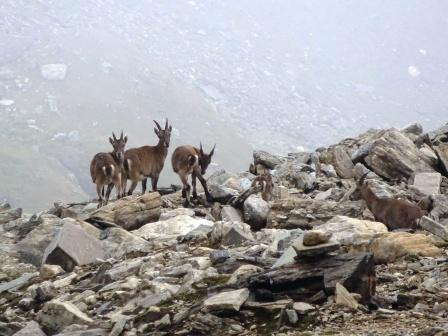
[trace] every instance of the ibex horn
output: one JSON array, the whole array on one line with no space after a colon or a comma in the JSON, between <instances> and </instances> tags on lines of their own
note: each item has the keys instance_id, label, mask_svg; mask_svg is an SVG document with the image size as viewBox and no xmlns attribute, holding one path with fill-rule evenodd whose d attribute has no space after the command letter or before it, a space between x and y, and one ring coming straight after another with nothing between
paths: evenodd
<instances>
[{"instance_id":1,"label":"ibex horn","mask_svg":"<svg viewBox=\"0 0 448 336\"><path fill-rule=\"evenodd\" d=\"M113 133L113 137L116 142L117 140L117 139L113 131L112 135Z\"/></svg>"},{"instance_id":2,"label":"ibex horn","mask_svg":"<svg viewBox=\"0 0 448 336\"><path fill-rule=\"evenodd\" d=\"M166 118L165 130L167 130L168 126L168 119Z\"/></svg>"},{"instance_id":3,"label":"ibex horn","mask_svg":"<svg viewBox=\"0 0 448 336\"><path fill-rule=\"evenodd\" d=\"M158 130L162 130L161 126L159 124L156 120L153 120L156 125L158 129Z\"/></svg>"}]
</instances>

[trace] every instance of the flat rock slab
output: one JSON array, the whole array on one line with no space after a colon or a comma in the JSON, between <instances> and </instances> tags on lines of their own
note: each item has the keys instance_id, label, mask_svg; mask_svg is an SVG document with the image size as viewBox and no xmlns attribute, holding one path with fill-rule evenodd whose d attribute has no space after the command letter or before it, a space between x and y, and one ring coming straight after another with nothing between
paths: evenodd
<instances>
[{"instance_id":1,"label":"flat rock slab","mask_svg":"<svg viewBox=\"0 0 448 336\"><path fill-rule=\"evenodd\" d=\"M293 307L294 310L300 315L304 315L311 312L316 311L316 308L312 305L305 302L294 302Z\"/></svg>"},{"instance_id":2,"label":"flat rock slab","mask_svg":"<svg viewBox=\"0 0 448 336\"><path fill-rule=\"evenodd\" d=\"M303 242L304 237L302 236L293 243L293 247L299 257L302 256L308 257L312 256L316 256L332 252L339 250L340 246L339 242L331 241L325 243L317 245L311 246L305 246Z\"/></svg>"},{"instance_id":3,"label":"flat rock slab","mask_svg":"<svg viewBox=\"0 0 448 336\"><path fill-rule=\"evenodd\" d=\"M9 209L1 211L0 209L0 224L2 224L7 223L13 220L20 218L22 215L22 210L21 208L18 208L14 209Z\"/></svg>"},{"instance_id":4,"label":"flat rock slab","mask_svg":"<svg viewBox=\"0 0 448 336\"><path fill-rule=\"evenodd\" d=\"M448 173L448 144L442 143L441 142L438 146L434 146L435 151L441 163L444 168L446 173Z\"/></svg>"},{"instance_id":5,"label":"flat rock slab","mask_svg":"<svg viewBox=\"0 0 448 336\"><path fill-rule=\"evenodd\" d=\"M37 272L35 273L26 273L24 274L20 277L11 281L4 283L0 283L0 294L6 291L18 289L26 284L32 279L40 275Z\"/></svg>"},{"instance_id":6,"label":"flat rock slab","mask_svg":"<svg viewBox=\"0 0 448 336\"><path fill-rule=\"evenodd\" d=\"M40 326L37 322L33 321L29 321L26 326L12 336L46 336L46 334L41 330Z\"/></svg>"},{"instance_id":7,"label":"flat rock slab","mask_svg":"<svg viewBox=\"0 0 448 336\"><path fill-rule=\"evenodd\" d=\"M284 251L284 252L281 257L277 259L275 263L273 264L272 268L276 268L292 264L296 262L295 258L297 257L297 253L295 249L291 246Z\"/></svg>"},{"instance_id":8,"label":"flat rock slab","mask_svg":"<svg viewBox=\"0 0 448 336\"><path fill-rule=\"evenodd\" d=\"M253 152L254 163L255 165L259 164L263 165L269 169L273 169L284 161L280 159L280 158L265 151L259 150Z\"/></svg>"},{"instance_id":9,"label":"flat rock slab","mask_svg":"<svg viewBox=\"0 0 448 336\"><path fill-rule=\"evenodd\" d=\"M423 193L427 195L438 194L440 193L440 186L442 179L442 177L440 173L419 173L415 175L413 186L417 189Z\"/></svg>"},{"instance_id":10,"label":"flat rock slab","mask_svg":"<svg viewBox=\"0 0 448 336\"><path fill-rule=\"evenodd\" d=\"M266 298L275 299L287 295L295 300L307 302L315 295L322 291L327 295L332 295L335 291L336 283L342 284L345 288L351 292L360 294L363 300L367 301L375 292L375 275L373 255L369 253L358 253L354 254L345 254L325 257L318 260L304 260L291 266L266 271L259 274L248 277L248 285L251 292L255 294L256 299Z\"/></svg>"},{"instance_id":11,"label":"flat rock slab","mask_svg":"<svg viewBox=\"0 0 448 336\"><path fill-rule=\"evenodd\" d=\"M110 335L108 330L102 329L96 328L98 329L92 329L76 331L71 331L57 334L53 336L108 336Z\"/></svg>"},{"instance_id":12,"label":"flat rock slab","mask_svg":"<svg viewBox=\"0 0 448 336\"><path fill-rule=\"evenodd\" d=\"M446 241L448 241L448 231L447 227L441 224L426 216L423 216L420 220L419 224L421 228L445 240Z\"/></svg>"},{"instance_id":13,"label":"flat rock slab","mask_svg":"<svg viewBox=\"0 0 448 336\"><path fill-rule=\"evenodd\" d=\"M339 283L336 284L335 293L335 301L337 305L341 305L349 308L355 310L358 308L358 303L353 297L347 290L346 288Z\"/></svg>"},{"instance_id":14,"label":"flat rock slab","mask_svg":"<svg viewBox=\"0 0 448 336\"><path fill-rule=\"evenodd\" d=\"M105 253L100 241L89 234L80 226L73 223L65 223L45 251L42 263L46 263L56 265L60 265L65 271L71 271L75 265L86 265L94 262L98 259L105 259Z\"/></svg>"},{"instance_id":15,"label":"flat rock slab","mask_svg":"<svg viewBox=\"0 0 448 336\"><path fill-rule=\"evenodd\" d=\"M224 310L230 310L239 311L244 302L248 299L249 295L249 291L246 287L242 289L234 290L235 291L224 292L217 294L209 298L204 301L204 307L211 311Z\"/></svg>"},{"instance_id":16,"label":"flat rock slab","mask_svg":"<svg viewBox=\"0 0 448 336\"><path fill-rule=\"evenodd\" d=\"M342 146L335 146L333 149L333 165L338 175L342 178L346 179L353 178L353 171L354 165L350 157Z\"/></svg>"}]
</instances>

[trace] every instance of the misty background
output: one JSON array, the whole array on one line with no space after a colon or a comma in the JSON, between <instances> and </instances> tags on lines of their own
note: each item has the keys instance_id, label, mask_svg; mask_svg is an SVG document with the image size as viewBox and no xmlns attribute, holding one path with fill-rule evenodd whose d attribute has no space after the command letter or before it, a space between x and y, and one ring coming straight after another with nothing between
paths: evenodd
<instances>
[{"instance_id":1,"label":"misty background","mask_svg":"<svg viewBox=\"0 0 448 336\"><path fill-rule=\"evenodd\" d=\"M30 211L46 208L56 200L72 202L85 200L95 195L88 168L94 153L112 149L107 140L113 131L123 130L129 136L128 148L156 143L152 119L162 122L166 116L174 128L169 156L178 144L202 142L207 150L217 143L213 169L246 170L254 149L264 149L278 154L313 149L333 143L372 127L400 127L417 120L427 129L435 128L446 122L448 103L448 1L379 1L340 0L336 1L294 0L179 0L173 1L121 0L1 0L0 7L0 198ZM159 185L178 183L168 158Z\"/></svg>"}]
</instances>

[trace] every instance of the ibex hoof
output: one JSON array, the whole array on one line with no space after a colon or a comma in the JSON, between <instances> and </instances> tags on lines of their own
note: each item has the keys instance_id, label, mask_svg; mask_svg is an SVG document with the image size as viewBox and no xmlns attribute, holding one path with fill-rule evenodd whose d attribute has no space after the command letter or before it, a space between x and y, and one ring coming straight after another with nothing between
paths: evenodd
<instances>
[{"instance_id":1,"label":"ibex hoof","mask_svg":"<svg viewBox=\"0 0 448 336\"><path fill-rule=\"evenodd\" d=\"M193 200L194 199L197 199L198 197L197 193L195 191L192 195Z\"/></svg>"},{"instance_id":2,"label":"ibex hoof","mask_svg":"<svg viewBox=\"0 0 448 336\"><path fill-rule=\"evenodd\" d=\"M182 197L185 198L186 198L187 194L185 189L182 189Z\"/></svg>"}]
</instances>

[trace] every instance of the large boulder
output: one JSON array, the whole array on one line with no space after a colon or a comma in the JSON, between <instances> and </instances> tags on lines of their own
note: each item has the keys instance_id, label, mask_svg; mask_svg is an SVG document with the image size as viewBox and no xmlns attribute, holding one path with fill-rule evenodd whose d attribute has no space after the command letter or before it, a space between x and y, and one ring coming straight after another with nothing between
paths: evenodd
<instances>
[{"instance_id":1,"label":"large boulder","mask_svg":"<svg viewBox=\"0 0 448 336\"><path fill-rule=\"evenodd\" d=\"M155 222L158 220L161 214L161 209L162 201L159 193L155 192L147 193L141 196L129 196L108 204L108 205L102 207L90 215L90 220L94 221L114 223L122 227L127 230L134 230L139 228L148 223Z\"/></svg>"},{"instance_id":2,"label":"large boulder","mask_svg":"<svg viewBox=\"0 0 448 336\"><path fill-rule=\"evenodd\" d=\"M345 216L336 216L325 223L315 228L332 234L332 238L344 246L357 246L370 244L372 240L380 235L388 232L387 228L383 223L352 218Z\"/></svg>"},{"instance_id":3,"label":"large boulder","mask_svg":"<svg viewBox=\"0 0 448 336\"><path fill-rule=\"evenodd\" d=\"M440 192L440 186L442 179L441 173L433 172L435 173L417 173L414 178L413 186L422 193L426 195L439 194Z\"/></svg>"},{"instance_id":4,"label":"large boulder","mask_svg":"<svg viewBox=\"0 0 448 336\"><path fill-rule=\"evenodd\" d=\"M106 232L107 238L102 240L103 247L106 253L106 257L110 257L119 258L127 254L137 252L150 252L151 248L148 242L144 239L126 230L116 227L111 227L113 228L108 228Z\"/></svg>"},{"instance_id":5,"label":"large boulder","mask_svg":"<svg viewBox=\"0 0 448 336\"><path fill-rule=\"evenodd\" d=\"M427 161L427 157L422 154L411 140L402 133L393 129L386 132L378 139L374 142L365 161L368 165L375 173L384 178L390 180L405 178L409 178L412 174L420 172L433 172L434 170L429 161Z\"/></svg>"},{"instance_id":6,"label":"large boulder","mask_svg":"<svg viewBox=\"0 0 448 336\"><path fill-rule=\"evenodd\" d=\"M94 321L81 311L73 304L69 302L65 302L57 300L55 300L46 303L42 308L37 315L37 319L44 328L49 331L53 333L60 331L65 327L75 324L86 325L90 325Z\"/></svg>"},{"instance_id":7,"label":"large boulder","mask_svg":"<svg viewBox=\"0 0 448 336\"><path fill-rule=\"evenodd\" d=\"M265 227L268 213L270 208L269 204L265 201L258 195L251 195L245 200L243 209L244 217L245 222L249 224L254 229L260 229Z\"/></svg>"},{"instance_id":8,"label":"large boulder","mask_svg":"<svg viewBox=\"0 0 448 336\"><path fill-rule=\"evenodd\" d=\"M446 143L441 143L438 145L433 147L436 153L436 154L440 161L445 173L448 173L448 144Z\"/></svg>"},{"instance_id":9,"label":"large boulder","mask_svg":"<svg viewBox=\"0 0 448 336\"><path fill-rule=\"evenodd\" d=\"M213 245L222 244L228 246L238 246L242 244L247 241L253 241L254 239L249 225L241 222L226 222L220 221L214 223L213 229L210 236L210 240Z\"/></svg>"},{"instance_id":10,"label":"large boulder","mask_svg":"<svg viewBox=\"0 0 448 336\"><path fill-rule=\"evenodd\" d=\"M10 209L0 210L0 224L8 223L9 222L17 219L21 217L22 215L22 210L21 208L17 208L15 209Z\"/></svg>"},{"instance_id":11,"label":"large boulder","mask_svg":"<svg viewBox=\"0 0 448 336\"><path fill-rule=\"evenodd\" d=\"M427 257L433 257L440 256L442 252L438 247L436 247L429 237L423 234L413 234L405 232L389 232L375 239L371 244L369 248L370 252L374 254L375 262L380 263L391 263L402 257L409 255L413 255Z\"/></svg>"},{"instance_id":12,"label":"large boulder","mask_svg":"<svg viewBox=\"0 0 448 336\"><path fill-rule=\"evenodd\" d=\"M265 151L259 150L257 150L253 152L254 163L255 165L259 164L263 165L269 169L273 169L277 166L281 164L283 160L277 156L271 154Z\"/></svg>"},{"instance_id":13,"label":"large boulder","mask_svg":"<svg viewBox=\"0 0 448 336\"><path fill-rule=\"evenodd\" d=\"M346 179L354 178L353 177L353 171L354 165L350 157L342 146L335 146L333 149L333 165L339 177Z\"/></svg>"}]
</instances>

